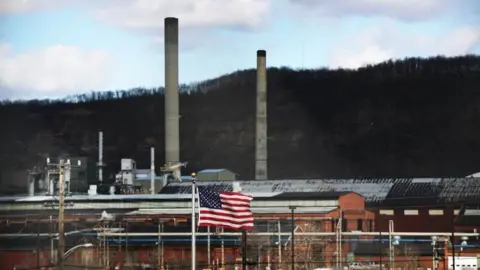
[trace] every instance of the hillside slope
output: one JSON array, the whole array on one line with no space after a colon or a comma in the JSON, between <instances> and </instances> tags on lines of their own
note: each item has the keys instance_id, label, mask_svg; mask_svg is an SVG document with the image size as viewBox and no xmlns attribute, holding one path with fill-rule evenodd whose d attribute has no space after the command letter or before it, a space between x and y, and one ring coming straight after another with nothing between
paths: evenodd
<instances>
[{"instance_id":1,"label":"hillside slope","mask_svg":"<svg viewBox=\"0 0 480 270\"><path fill-rule=\"evenodd\" d=\"M268 69L269 178L344 177L463 176L480 170L480 56L466 56L453 58L409 59L385 63L356 70L308 70L296 71L285 68ZM158 162L163 162L164 122L163 89L136 89L129 91L111 92L77 96L74 101L53 101L5 102L0 106L0 172L25 170L43 160L43 156L64 153L96 157L97 131L104 130L106 160L111 174L118 169L120 158L131 157L139 162L139 167L148 167L150 146L156 146ZM189 163L189 170L204 168L228 168L240 174L242 179L252 179L254 171L255 69L237 72L197 84L182 86L181 105L181 158Z\"/></svg>"}]
</instances>

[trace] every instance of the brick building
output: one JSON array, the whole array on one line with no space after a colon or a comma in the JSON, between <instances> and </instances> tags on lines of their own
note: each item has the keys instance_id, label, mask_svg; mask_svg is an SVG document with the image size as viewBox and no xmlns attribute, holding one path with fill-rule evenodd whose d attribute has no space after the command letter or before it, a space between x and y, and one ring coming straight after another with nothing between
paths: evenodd
<instances>
[{"instance_id":1,"label":"brick building","mask_svg":"<svg viewBox=\"0 0 480 270\"><path fill-rule=\"evenodd\" d=\"M370 178L360 179L319 179L289 180L241 181L242 188L246 193L257 192L356 192L365 198L365 208L375 212L376 216L374 223L376 231L388 231L388 220L394 220L395 231L415 232L451 231L453 218L463 206L471 204L476 205L480 200L480 179L475 177L467 177L465 178L390 178L374 179ZM190 193L190 183L171 183L161 191L167 194L172 193ZM224 181L206 181L201 184L208 185L218 190L229 190L232 182Z\"/></svg>"},{"instance_id":2,"label":"brick building","mask_svg":"<svg viewBox=\"0 0 480 270\"><path fill-rule=\"evenodd\" d=\"M478 228L479 222L473 216L475 206L480 200L480 188L476 178L442 179L329 179L293 180L241 181L242 190L255 196L252 205L256 221L255 231L272 233L271 237L249 237L251 261L279 261L281 249L284 262L288 262L290 235L277 236L274 232L333 232L341 225L341 231L378 231L387 232L389 219L394 221L395 231L414 232L450 231L455 221L455 231L471 231ZM147 236L111 237L107 239L98 239L96 231L68 234L67 244L70 248L82 241L93 241L96 247L91 255L73 255L70 260L88 260L98 261L101 254L99 244L104 240L102 248L108 243L111 262L126 260L149 263L159 263L159 250L157 243L162 243L161 255L163 262L174 264L188 263L190 248L188 236L167 236L159 238L155 235L161 228L162 232L190 232L191 183L170 183L157 195L73 196L67 198L66 232L77 231L81 228L98 228L98 219L103 209L115 217L108 226L120 229L127 233L147 233ZM10 265L44 263L50 255L50 240L56 229L56 213L54 209L55 199L50 197L30 197L26 198L3 198L0 202L0 234L9 234L17 236L2 237L0 242L2 261L7 269ZM296 247L303 257L297 259L314 262L311 267L318 265L332 265L338 250L335 235L316 237L297 237L295 241L306 242L310 244ZM218 259L220 246L223 241L225 260L234 262L239 258L240 237L225 237L211 236L210 259L214 261ZM364 254L369 250L381 250L375 247L367 248L354 237L345 237L341 249L343 261L370 258L375 258L374 254ZM219 191L232 191L232 181L215 180L198 182L199 185L207 185ZM208 259L206 237L198 237L197 255L199 263L206 264ZM409 253L415 245L418 253L426 251L425 243L407 244ZM25 237L18 241L18 231L32 236L38 232L48 236L41 236L41 242L34 237ZM290 206L295 206L294 215L295 223L292 227ZM371 236L369 242L383 242Z\"/></svg>"},{"instance_id":3,"label":"brick building","mask_svg":"<svg viewBox=\"0 0 480 270\"><path fill-rule=\"evenodd\" d=\"M110 196L100 195L95 197L81 196L66 198L67 207L66 214L67 249L85 241L94 243L96 247L93 253L86 249L80 250L68 260L76 260L80 263L85 262L98 262L108 254L110 265L125 263L129 260L149 264L159 263L158 243L162 243L161 260L167 265L178 265L188 263L190 254L190 236L154 236L158 232L182 233L190 232L191 196L178 194L171 195L167 194L155 195L120 195ZM348 192L277 192L275 193L253 193L252 209L256 223L254 232L272 232L272 237L252 237L248 239L250 261L266 261L266 255L278 246L285 248L290 240L290 235L276 236L275 232L308 231L333 232L338 224L339 217L343 218L342 227L346 230L371 229L375 213L365 209L365 198L357 193ZM5 248L0 251L4 268L8 269L14 266L34 266L37 262L41 265L48 261L51 253L49 236L54 237L56 230L56 210L45 210L52 197L17 199L12 203L18 210L5 212L0 217L0 233L2 237L1 245ZM230 255L226 254L225 261L232 263L238 259L241 242L240 236L221 237L210 235L210 257L211 261L222 260L217 257L223 241L224 250L231 250ZM199 264L204 266L208 264L207 236L198 236L197 260ZM336 245L331 241L317 241L312 244L321 255L329 258ZM125 232L123 237L97 237L97 232L107 228ZM99 221L103 209L115 217L109 221ZM17 231L22 231L22 241L18 241ZM272 253L271 262L279 259ZM199 228L198 232L206 232L206 228ZM145 236L134 235L146 232ZM292 217L291 206L295 207ZM42 235L40 241L36 235ZM284 253L288 257L288 248ZM346 252L349 245L344 245ZM295 223L290 222L293 216Z\"/></svg>"}]
</instances>

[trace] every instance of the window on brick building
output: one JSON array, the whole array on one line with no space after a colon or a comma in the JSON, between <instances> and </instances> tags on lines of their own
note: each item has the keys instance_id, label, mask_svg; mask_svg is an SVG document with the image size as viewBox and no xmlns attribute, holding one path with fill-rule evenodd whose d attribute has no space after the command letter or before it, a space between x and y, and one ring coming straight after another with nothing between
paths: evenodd
<instances>
[{"instance_id":1,"label":"window on brick building","mask_svg":"<svg viewBox=\"0 0 480 270\"><path fill-rule=\"evenodd\" d=\"M404 215L417 215L419 214L418 210L414 209L407 209L405 210L404 211Z\"/></svg>"},{"instance_id":2,"label":"window on brick building","mask_svg":"<svg viewBox=\"0 0 480 270\"><path fill-rule=\"evenodd\" d=\"M331 232L335 232L336 231L337 221L338 223L337 219L333 218L335 219L331 219Z\"/></svg>"},{"instance_id":3,"label":"window on brick building","mask_svg":"<svg viewBox=\"0 0 480 270\"><path fill-rule=\"evenodd\" d=\"M363 220L361 219L357 219L357 230L359 231L363 231Z\"/></svg>"},{"instance_id":4,"label":"window on brick building","mask_svg":"<svg viewBox=\"0 0 480 270\"><path fill-rule=\"evenodd\" d=\"M348 220L345 218L343 218L342 221L342 232L347 232L348 230Z\"/></svg>"}]
</instances>

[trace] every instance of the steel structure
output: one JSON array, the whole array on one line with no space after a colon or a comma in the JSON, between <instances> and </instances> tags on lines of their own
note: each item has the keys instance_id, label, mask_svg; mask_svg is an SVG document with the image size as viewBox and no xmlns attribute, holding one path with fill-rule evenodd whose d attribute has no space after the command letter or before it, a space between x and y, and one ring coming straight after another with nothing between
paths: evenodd
<instances>
[{"instance_id":1,"label":"steel structure","mask_svg":"<svg viewBox=\"0 0 480 270\"><path fill-rule=\"evenodd\" d=\"M421 236L426 237L435 236L450 237L452 234L452 232L382 232L340 232L342 233L334 232L296 232L295 235L300 236L335 236L339 234L342 236L389 236L387 235L395 236ZM124 236L122 237L145 236L190 236L193 234L190 232L178 232L170 233L166 232L160 233L136 233L132 232L126 233L115 233L99 233L99 235L113 237ZM284 232L280 233L274 232L252 232L248 235L257 236L275 236L279 235L286 236L291 236L291 232ZM480 233L475 233L455 232L455 237L480 237ZM226 236L236 236L240 237L243 233L235 232L222 232L218 233L211 233L211 235ZM201 236L207 236L209 233L202 233L198 232L194 235Z\"/></svg>"}]
</instances>

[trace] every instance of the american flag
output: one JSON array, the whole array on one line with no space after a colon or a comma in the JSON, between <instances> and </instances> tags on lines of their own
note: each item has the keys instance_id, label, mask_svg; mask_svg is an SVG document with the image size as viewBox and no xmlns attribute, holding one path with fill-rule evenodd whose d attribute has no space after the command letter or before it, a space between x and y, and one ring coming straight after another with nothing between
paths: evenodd
<instances>
[{"instance_id":1,"label":"american flag","mask_svg":"<svg viewBox=\"0 0 480 270\"><path fill-rule=\"evenodd\" d=\"M244 229L249 229L253 227L253 215L251 211L251 204L252 196L244 194L240 192L217 192L211 188L199 186L198 188L199 204L199 226L206 226L226 228L235 230Z\"/></svg>"}]
</instances>

